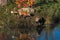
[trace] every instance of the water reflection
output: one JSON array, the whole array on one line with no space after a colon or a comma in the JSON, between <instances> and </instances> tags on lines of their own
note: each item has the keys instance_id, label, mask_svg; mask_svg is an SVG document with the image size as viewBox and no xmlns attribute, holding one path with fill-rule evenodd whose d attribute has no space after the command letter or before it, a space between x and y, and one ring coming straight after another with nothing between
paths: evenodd
<instances>
[{"instance_id":1,"label":"water reflection","mask_svg":"<svg viewBox=\"0 0 60 40\"><path fill-rule=\"evenodd\" d=\"M50 35L49 40L60 40L60 26L56 26L53 30L54 31L50 32ZM42 31L41 36L37 37L37 39L35 40L45 40L46 39L45 36L45 31Z\"/></svg>"}]
</instances>

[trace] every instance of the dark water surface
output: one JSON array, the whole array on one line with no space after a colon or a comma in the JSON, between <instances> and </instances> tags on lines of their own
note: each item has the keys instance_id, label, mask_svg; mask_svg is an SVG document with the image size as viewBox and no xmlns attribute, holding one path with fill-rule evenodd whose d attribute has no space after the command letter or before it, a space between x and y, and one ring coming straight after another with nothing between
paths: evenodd
<instances>
[{"instance_id":1,"label":"dark water surface","mask_svg":"<svg viewBox=\"0 0 60 40\"><path fill-rule=\"evenodd\" d=\"M56 26L50 34L49 40L60 40L60 26ZM45 40L46 38L45 37L45 33L44 30L41 34L41 36L38 36L36 40Z\"/></svg>"}]
</instances>

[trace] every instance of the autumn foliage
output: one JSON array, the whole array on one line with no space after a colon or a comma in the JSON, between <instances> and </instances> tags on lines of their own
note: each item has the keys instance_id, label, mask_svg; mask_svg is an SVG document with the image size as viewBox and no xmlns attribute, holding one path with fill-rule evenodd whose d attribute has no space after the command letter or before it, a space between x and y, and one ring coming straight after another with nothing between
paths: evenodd
<instances>
[{"instance_id":1,"label":"autumn foliage","mask_svg":"<svg viewBox=\"0 0 60 40\"><path fill-rule=\"evenodd\" d=\"M18 8L23 7L30 7L34 4L35 0L16 0L16 4L18 5Z\"/></svg>"}]
</instances>

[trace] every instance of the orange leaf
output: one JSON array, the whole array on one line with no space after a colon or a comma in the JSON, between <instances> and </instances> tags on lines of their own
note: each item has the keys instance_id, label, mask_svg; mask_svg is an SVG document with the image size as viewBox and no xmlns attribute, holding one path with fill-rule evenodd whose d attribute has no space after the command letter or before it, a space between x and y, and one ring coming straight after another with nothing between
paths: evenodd
<instances>
[{"instance_id":1,"label":"orange leaf","mask_svg":"<svg viewBox=\"0 0 60 40\"><path fill-rule=\"evenodd\" d=\"M19 8L22 6L19 4L18 7Z\"/></svg>"},{"instance_id":2,"label":"orange leaf","mask_svg":"<svg viewBox=\"0 0 60 40\"><path fill-rule=\"evenodd\" d=\"M20 2L18 1L16 1L16 4L20 4Z\"/></svg>"}]
</instances>

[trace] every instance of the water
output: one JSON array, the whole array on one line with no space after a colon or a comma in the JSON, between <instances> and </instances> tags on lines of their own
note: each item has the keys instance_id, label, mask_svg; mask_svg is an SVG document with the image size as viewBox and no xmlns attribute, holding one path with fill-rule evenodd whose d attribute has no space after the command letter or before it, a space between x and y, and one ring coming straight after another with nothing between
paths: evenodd
<instances>
[{"instance_id":1,"label":"water","mask_svg":"<svg viewBox=\"0 0 60 40\"><path fill-rule=\"evenodd\" d=\"M50 34L49 40L60 40L60 29L58 25L57 28L56 26ZM45 33L46 32L42 31L41 36L37 37L37 39L35 40L45 40L46 38L45 37ZM53 35L53 36L52 37L52 35Z\"/></svg>"}]
</instances>

